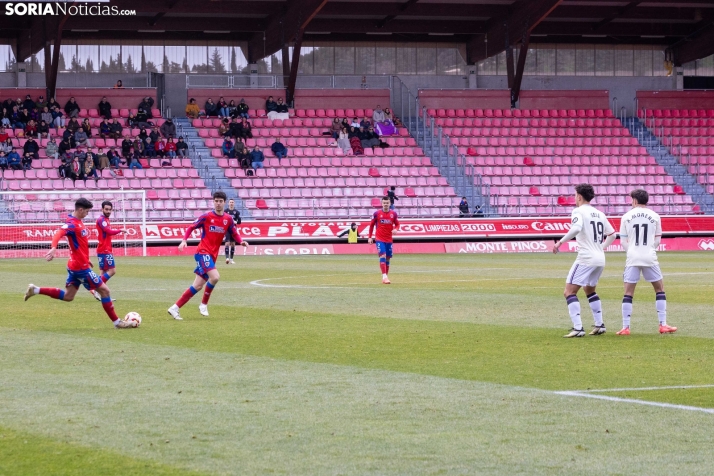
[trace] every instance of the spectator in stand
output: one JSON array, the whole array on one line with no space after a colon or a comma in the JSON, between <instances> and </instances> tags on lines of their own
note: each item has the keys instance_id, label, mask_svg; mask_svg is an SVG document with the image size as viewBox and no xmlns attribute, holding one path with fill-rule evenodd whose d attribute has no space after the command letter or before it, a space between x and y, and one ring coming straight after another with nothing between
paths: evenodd
<instances>
[{"instance_id":1,"label":"spectator in stand","mask_svg":"<svg viewBox=\"0 0 714 476\"><path fill-rule=\"evenodd\" d=\"M74 138L77 145L78 146L90 146L86 132L82 129L78 129L74 134Z\"/></svg>"},{"instance_id":2,"label":"spectator in stand","mask_svg":"<svg viewBox=\"0 0 714 476\"><path fill-rule=\"evenodd\" d=\"M73 180L73 185L76 185L76 179L83 179L86 183L86 177L84 174L84 167L80 163L78 155L74 155L71 160L69 164L69 178Z\"/></svg>"},{"instance_id":3,"label":"spectator in stand","mask_svg":"<svg viewBox=\"0 0 714 476\"><path fill-rule=\"evenodd\" d=\"M33 120L37 123L41 119L41 115L39 109L36 107L29 111L29 118Z\"/></svg>"},{"instance_id":4,"label":"spectator in stand","mask_svg":"<svg viewBox=\"0 0 714 476\"><path fill-rule=\"evenodd\" d=\"M81 126L77 119L78 118L72 117L74 118L70 118L69 122L67 122L66 126L66 130L73 134L82 128L81 127Z\"/></svg>"},{"instance_id":5,"label":"spectator in stand","mask_svg":"<svg viewBox=\"0 0 714 476\"><path fill-rule=\"evenodd\" d=\"M237 118L233 117L229 125L228 131L228 135L233 138L236 139L240 137L240 124L237 120ZM220 132L220 127L219 129L219 134Z\"/></svg>"},{"instance_id":6,"label":"spectator in stand","mask_svg":"<svg viewBox=\"0 0 714 476\"><path fill-rule=\"evenodd\" d=\"M147 137L147 138L144 142L144 154L145 156L150 158L154 158L157 156L156 151L155 144L151 139L151 137Z\"/></svg>"},{"instance_id":7,"label":"spectator in stand","mask_svg":"<svg viewBox=\"0 0 714 476\"><path fill-rule=\"evenodd\" d=\"M117 81L114 87L112 88L117 89L122 89L124 88L122 80L117 80Z\"/></svg>"},{"instance_id":8,"label":"spectator in stand","mask_svg":"<svg viewBox=\"0 0 714 476\"><path fill-rule=\"evenodd\" d=\"M160 132L163 137L167 139L170 137L176 137L176 126L173 122L171 118L169 118L160 126Z\"/></svg>"},{"instance_id":9,"label":"spectator in stand","mask_svg":"<svg viewBox=\"0 0 714 476\"><path fill-rule=\"evenodd\" d=\"M364 154L364 150L361 144L361 141L359 135L359 131L355 131L352 127L349 134L350 138L350 145L352 149L354 155L360 155Z\"/></svg>"},{"instance_id":10,"label":"spectator in stand","mask_svg":"<svg viewBox=\"0 0 714 476\"><path fill-rule=\"evenodd\" d=\"M373 123L384 122L386 118L385 114L380 105L377 105L376 109L373 111L372 118Z\"/></svg>"},{"instance_id":11,"label":"spectator in stand","mask_svg":"<svg viewBox=\"0 0 714 476\"><path fill-rule=\"evenodd\" d=\"M130 112L126 120L126 123L129 128L138 128L138 122L136 119L136 115Z\"/></svg>"},{"instance_id":12,"label":"spectator in stand","mask_svg":"<svg viewBox=\"0 0 714 476\"><path fill-rule=\"evenodd\" d=\"M183 136L179 136L178 140L176 144L176 152L178 157L188 157L188 146L186 142L184 141Z\"/></svg>"},{"instance_id":13,"label":"spectator in stand","mask_svg":"<svg viewBox=\"0 0 714 476\"><path fill-rule=\"evenodd\" d=\"M137 137L141 139L143 142L148 136L148 134L145 128L141 128L140 131L139 135Z\"/></svg>"},{"instance_id":14,"label":"spectator in stand","mask_svg":"<svg viewBox=\"0 0 714 476\"><path fill-rule=\"evenodd\" d=\"M387 135L389 136L398 134L398 131L393 122L391 118L391 114L387 114L388 110L384 112L384 120L374 124L375 131L382 136Z\"/></svg>"},{"instance_id":15,"label":"spectator in stand","mask_svg":"<svg viewBox=\"0 0 714 476\"><path fill-rule=\"evenodd\" d=\"M191 119L195 119L199 117L200 113L200 109L196 103L196 102L195 98L190 98L189 103L186 105L185 110L186 116Z\"/></svg>"},{"instance_id":16,"label":"spectator in stand","mask_svg":"<svg viewBox=\"0 0 714 476\"><path fill-rule=\"evenodd\" d=\"M37 125L34 120L30 119L25 126L24 131L25 138L26 137L37 137Z\"/></svg>"},{"instance_id":17,"label":"spectator in stand","mask_svg":"<svg viewBox=\"0 0 714 476\"><path fill-rule=\"evenodd\" d=\"M173 136L170 136L167 140L164 147L164 155L165 157L174 158L177 156L177 149L176 144L173 139Z\"/></svg>"},{"instance_id":18,"label":"spectator in stand","mask_svg":"<svg viewBox=\"0 0 714 476\"><path fill-rule=\"evenodd\" d=\"M225 137L221 148L222 153L224 158L235 158L235 148L233 143L230 139L229 137Z\"/></svg>"},{"instance_id":19,"label":"spectator in stand","mask_svg":"<svg viewBox=\"0 0 714 476\"><path fill-rule=\"evenodd\" d=\"M65 105L64 110L67 116L71 118L75 118L79 116L80 108L76 101L74 97L71 97Z\"/></svg>"},{"instance_id":20,"label":"spectator in stand","mask_svg":"<svg viewBox=\"0 0 714 476\"><path fill-rule=\"evenodd\" d=\"M249 117L249 107L246 102L244 98L242 98L237 106L236 111L238 115L239 116L243 118L248 119Z\"/></svg>"},{"instance_id":21,"label":"spectator in stand","mask_svg":"<svg viewBox=\"0 0 714 476\"><path fill-rule=\"evenodd\" d=\"M72 149L72 145L70 139L69 141L69 137L65 138L63 138L58 147L58 152L60 156L65 155Z\"/></svg>"},{"instance_id":22,"label":"spectator in stand","mask_svg":"<svg viewBox=\"0 0 714 476\"><path fill-rule=\"evenodd\" d=\"M474 207L474 210L473 217L482 218L484 215L482 205L478 204Z\"/></svg>"},{"instance_id":23,"label":"spectator in stand","mask_svg":"<svg viewBox=\"0 0 714 476\"><path fill-rule=\"evenodd\" d=\"M470 213L469 205L466 197L462 197L462 198L458 206L459 212L459 217L468 217Z\"/></svg>"},{"instance_id":24,"label":"spectator in stand","mask_svg":"<svg viewBox=\"0 0 714 476\"><path fill-rule=\"evenodd\" d=\"M22 104L23 109L28 109L26 110L30 111L36 107L36 103L31 99L31 95L28 94Z\"/></svg>"},{"instance_id":25,"label":"spectator in stand","mask_svg":"<svg viewBox=\"0 0 714 476\"><path fill-rule=\"evenodd\" d=\"M47 106L44 106L41 111L42 111L40 115L41 120L44 120L48 125L53 125L54 118L53 117L51 112Z\"/></svg>"},{"instance_id":26,"label":"spectator in stand","mask_svg":"<svg viewBox=\"0 0 714 476\"><path fill-rule=\"evenodd\" d=\"M218 116L218 110L217 105L213 102L212 98L208 98L204 106L204 110L207 117L213 117Z\"/></svg>"},{"instance_id":27,"label":"spectator in stand","mask_svg":"<svg viewBox=\"0 0 714 476\"><path fill-rule=\"evenodd\" d=\"M22 170L22 159L19 153L17 153L16 149L13 147L10 152L7 156L7 162L10 169L15 170Z\"/></svg>"},{"instance_id":28,"label":"spectator in stand","mask_svg":"<svg viewBox=\"0 0 714 476\"><path fill-rule=\"evenodd\" d=\"M265 106L266 114L268 114L271 112L277 112L277 103L274 101L273 96L269 96L265 102Z\"/></svg>"},{"instance_id":29,"label":"spectator in stand","mask_svg":"<svg viewBox=\"0 0 714 476\"><path fill-rule=\"evenodd\" d=\"M133 142L130 137L129 135L126 135L121 143L121 150L122 156L126 158L128 155L130 150L133 146Z\"/></svg>"},{"instance_id":30,"label":"spectator in stand","mask_svg":"<svg viewBox=\"0 0 714 476\"><path fill-rule=\"evenodd\" d=\"M239 124L238 129L240 137L244 139L253 138L252 129L251 124L244 118L243 118L241 123Z\"/></svg>"},{"instance_id":31,"label":"spectator in stand","mask_svg":"<svg viewBox=\"0 0 714 476\"><path fill-rule=\"evenodd\" d=\"M107 119L111 119L111 105L107 100L106 96L104 96L101 100L98 105L98 108L99 116L104 118Z\"/></svg>"},{"instance_id":32,"label":"spectator in stand","mask_svg":"<svg viewBox=\"0 0 714 476\"><path fill-rule=\"evenodd\" d=\"M145 142L140 137L136 137L133 142L133 153L137 153L139 157L143 157L144 156L145 148ZM124 157L128 160L128 155ZM131 147L130 150L131 152Z\"/></svg>"},{"instance_id":33,"label":"spectator in stand","mask_svg":"<svg viewBox=\"0 0 714 476\"><path fill-rule=\"evenodd\" d=\"M360 120L360 127L362 127L366 132L372 125L372 123L366 115L361 122Z\"/></svg>"},{"instance_id":34,"label":"spectator in stand","mask_svg":"<svg viewBox=\"0 0 714 476\"><path fill-rule=\"evenodd\" d=\"M50 98L47 103L47 107L51 110L56 107L56 108L61 109L61 105L56 101L54 97L50 97Z\"/></svg>"},{"instance_id":35,"label":"spectator in stand","mask_svg":"<svg viewBox=\"0 0 714 476\"><path fill-rule=\"evenodd\" d=\"M279 161L287 157L288 153L288 149L281 143L281 138L277 137L271 147L272 151L278 159Z\"/></svg>"},{"instance_id":36,"label":"spectator in stand","mask_svg":"<svg viewBox=\"0 0 714 476\"><path fill-rule=\"evenodd\" d=\"M399 199L396 195L396 191L395 193L396 188L395 186L391 186L389 192L388 190L387 195L390 201L390 210L394 210L395 208L395 201L398 201Z\"/></svg>"},{"instance_id":37,"label":"spectator in stand","mask_svg":"<svg viewBox=\"0 0 714 476\"><path fill-rule=\"evenodd\" d=\"M156 143L161 137L161 135L157 126L153 126L153 127L150 133L149 132L149 136L151 139L152 143Z\"/></svg>"},{"instance_id":38,"label":"spectator in stand","mask_svg":"<svg viewBox=\"0 0 714 476\"><path fill-rule=\"evenodd\" d=\"M138 105L138 109L143 109L146 114L148 119L154 118L153 117L152 109L154 104L154 99L148 96L141 101L142 102Z\"/></svg>"},{"instance_id":39,"label":"spectator in stand","mask_svg":"<svg viewBox=\"0 0 714 476\"><path fill-rule=\"evenodd\" d=\"M64 115L58 106L53 106L51 109L52 119L51 123L56 129L65 127L66 121Z\"/></svg>"},{"instance_id":40,"label":"spectator in stand","mask_svg":"<svg viewBox=\"0 0 714 476\"><path fill-rule=\"evenodd\" d=\"M12 140L9 138L4 141L0 143L0 151L5 152L6 156L12 151L13 147Z\"/></svg>"},{"instance_id":41,"label":"spectator in stand","mask_svg":"<svg viewBox=\"0 0 714 476\"><path fill-rule=\"evenodd\" d=\"M116 117L115 117L110 125L110 137L115 139L119 139L122 137L123 129L122 125L121 124Z\"/></svg>"},{"instance_id":42,"label":"spectator in stand","mask_svg":"<svg viewBox=\"0 0 714 476\"><path fill-rule=\"evenodd\" d=\"M69 130L65 128L65 129L62 135L63 140L67 139L69 142L72 148L76 147L76 142L74 136L74 134Z\"/></svg>"},{"instance_id":43,"label":"spectator in stand","mask_svg":"<svg viewBox=\"0 0 714 476\"><path fill-rule=\"evenodd\" d=\"M42 138L46 138L48 137L50 132L48 123L44 120L41 120L39 125L37 126L37 130L38 136Z\"/></svg>"},{"instance_id":44,"label":"spectator in stand","mask_svg":"<svg viewBox=\"0 0 714 476\"><path fill-rule=\"evenodd\" d=\"M337 143L339 148L342 149L343 153L347 154L351 149L349 134L347 127L343 127L338 137Z\"/></svg>"},{"instance_id":45,"label":"spectator in stand","mask_svg":"<svg viewBox=\"0 0 714 476\"><path fill-rule=\"evenodd\" d=\"M0 125L3 127L11 127L12 125L10 119L10 113L8 109L7 108L3 108L1 113L0 114Z\"/></svg>"},{"instance_id":46,"label":"spectator in stand","mask_svg":"<svg viewBox=\"0 0 714 476\"><path fill-rule=\"evenodd\" d=\"M218 135L225 138L230 136L230 126L228 118L223 118L218 128Z\"/></svg>"},{"instance_id":47,"label":"spectator in stand","mask_svg":"<svg viewBox=\"0 0 714 476\"><path fill-rule=\"evenodd\" d=\"M269 119L275 120L276 119L280 119L285 120L290 118L289 114L289 110L287 106L283 102L283 98L278 98L275 109L274 111L270 111L267 115Z\"/></svg>"},{"instance_id":48,"label":"spectator in stand","mask_svg":"<svg viewBox=\"0 0 714 476\"><path fill-rule=\"evenodd\" d=\"M91 138L92 136L92 130L91 125L89 121L89 119L85 118L82 123L80 128L84 131L87 136L87 138Z\"/></svg>"},{"instance_id":49,"label":"spectator in stand","mask_svg":"<svg viewBox=\"0 0 714 476\"><path fill-rule=\"evenodd\" d=\"M36 106L40 112L44 110L44 108L48 106L48 102L44 100L44 96L39 96Z\"/></svg>"},{"instance_id":50,"label":"spectator in stand","mask_svg":"<svg viewBox=\"0 0 714 476\"><path fill-rule=\"evenodd\" d=\"M165 149L166 143L163 138L159 137L157 141L155 142L154 143L154 151L156 152L156 156L163 158L165 155Z\"/></svg>"},{"instance_id":51,"label":"spectator in stand","mask_svg":"<svg viewBox=\"0 0 714 476\"><path fill-rule=\"evenodd\" d=\"M342 131L343 127L339 119L335 118L332 123L331 125L330 132L331 136L335 139L338 139L341 131Z\"/></svg>"},{"instance_id":52,"label":"spectator in stand","mask_svg":"<svg viewBox=\"0 0 714 476\"><path fill-rule=\"evenodd\" d=\"M109 123L106 118L102 120L102 121L99 128L99 134L101 138L109 138L109 137L111 133L111 127Z\"/></svg>"},{"instance_id":53,"label":"spectator in stand","mask_svg":"<svg viewBox=\"0 0 714 476\"><path fill-rule=\"evenodd\" d=\"M236 158L240 161L242 168L247 168L250 164L249 156L250 152L240 137L238 137L234 146Z\"/></svg>"},{"instance_id":54,"label":"spectator in stand","mask_svg":"<svg viewBox=\"0 0 714 476\"><path fill-rule=\"evenodd\" d=\"M144 109L138 109L135 119L136 123L139 128L148 128L152 126L153 125L149 120L148 121L149 117Z\"/></svg>"},{"instance_id":55,"label":"spectator in stand","mask_svg":"<svg viewBox=\"0 0 714 476\"><path fill-rule=\"evenodd\" d=\"M31 164L33 159L39 159L39 151L40 147L33 137L29 137L26 141L23 147L23 159L23 169L27 170L31 169Z\"/></svg>"},{"instance_id":56,"label":"spectator in stand","mask_svg":"<svg viewBox=\"0 0 714 476\"><path fill-rule=\"evenodd\" d=\"M131 155L130 156L127 160L127 162L129 169L133 169L137 168L139 169L143 169L143 167L139 159L139 155L136 151L132 151ZM152 152L156 155L152 148Z\"/></svg>"},{"instance_id":57,"label":"spectator in stand","mask_svg":"<svg viewBox=\"0 0 714 476\"><path fill-rule=\"evenodd\" d=\"M10 115L10 121L13 129L24 129L27 121L24 114L19 110L18 106L14 106Z\"/></svg>"},{"instance_id":58,"label":"spectator in stand","mask_svg":"<svg viewBox=\"0 0 714 476\"><path fill-rule=\"evenodd\" d=\"M234 100L231 100L228 104L229 117L236 117L236 109L237 107Z\"/></svg>"},{"instance_id":59,"label":"spectator in stand","mask_svg":"<svg viewBox=\"0 0 714 476\"><path fill-rule=\"evenodd\" d=\"M350 124L351 127L355 128L355 130L359 129L360 125L360 122L357 117L354 117Z\"/></svg>"},{"instance_id":60,"label":"spectator in stand","mask_svg":"<svg viewBox=\"0 0 714 476\"><path fill-rule=\"evenodd\" d=\"M95 179L95 183L100 179L97 173L96 168L94 164L93 155L91 160L89 156L84 163L84 178L86 184L86 178L92 177Z\"/></svg>"},{"instance_id":61,"label":"spectator in stand","mask_svg":"<svg viewBox=\"0 0 714 476\"><path fill-rule=\"evenodd\" d=\"M116 151L114 147L110 147L110 149L107 153L107 157L111 166L114 168L119 168L121 163L121 160L118 153ZM127 159L127 164L129 160L130 159Z\"/></svg>"},{"instance_id":62,"label":"spectator in stand","mask_svg":"<svg viewBox=\"0 0 714 476\"><path fill-rule=\"evenodd\" d=\"M4 150L0 150L0 170L4 170L3 171L8 169L8 162L6 154Z\"/></svg>"},{"instance_id":63,"label":"spectator in stand","mask_svg":"<svg viewBox=\"0 0 714 476\"><path fill-rule=\"evenodd\" d=\"M0 125L0 143L7 141L9 139L9 135L4 126Z\"/></svg>"},{"instance_id":64,"label":"spectator in stand","mask_svg":"<svg viewBox=\"0 0 714 476\"><path fill-rule=\"evenodd\" d=\"M263 163L265 158L263 153L260 147L256 145L250 154L250 158L252 167L254 169L264 168Z\"/></svg>"},{"instance_id":65,"label":"spectator in stand","mask_svg":"<svg viewBox=\"0 0 714 476\"><path fill-rule=\"evenodd\" d=\"M219 118L222 117L228 117L230 113L229 111L228 104L225 100L223 96L221 96L218 101L216 105L218 110L218 114Z\"/></svg>"},{"instance_id":66,"label":"spectator in stand","mask_svg":"<svg viewBox=\"0 0 714 476\"><path fill-rule=\"evenodd\" d=\"M104 149L100 147L98 150L97 155L98 166L97 169L101 171L105 169L109 169L111 166L111 164L107 154L102 150Z\"/></svg>"},{"instance_id":67,"label":"spectator in stand","mask_svg":"<svg viewBox=\"0 0 714 476\"><path fill-rule=\"evenodd\" d=\"M59 150L58 145L55 140L54 137L50 137L48 144L47 142L45 153L48 158L57 159L59 154Z\"/></svg>"}]
</instances>

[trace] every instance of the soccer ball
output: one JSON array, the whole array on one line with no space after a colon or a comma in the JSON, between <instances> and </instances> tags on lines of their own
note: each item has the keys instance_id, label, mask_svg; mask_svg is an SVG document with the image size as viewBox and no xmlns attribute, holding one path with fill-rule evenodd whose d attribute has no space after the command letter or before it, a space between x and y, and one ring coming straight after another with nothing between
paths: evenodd
<instances>
[{"instance_id":1,"label":"soccer ball","mask_svg":"<svg viewBox=\"0 0 714 476\"><path fill-rule=\"evenodd\" d=\"M142 319L138 312L130 312L125 316L124 321L131 322L135 322L137 323L137 327L141 325Z\"/></svg>"}]
</instances>

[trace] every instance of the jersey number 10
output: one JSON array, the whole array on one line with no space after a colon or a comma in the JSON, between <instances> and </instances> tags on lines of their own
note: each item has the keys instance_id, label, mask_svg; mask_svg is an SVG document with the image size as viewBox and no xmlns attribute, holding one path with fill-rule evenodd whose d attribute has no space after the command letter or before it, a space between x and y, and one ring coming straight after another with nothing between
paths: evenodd
<instances>
[{"instance_id":1,"label":"jersey number 10","mask_svg":"<svg viewBox=\"0 0 714 476\"><path fill-rule=\"evenodd\" d=\"M633 226L635 234L635 246L639 246L640 227L642 227L643 237L642 244L643 246L647 246L648 224L644 224L640 225L638 224L634 224Z\"/></svg>"},{"instance_id":2,"label":"jersey number 10","mask_svg":"<svg viewBox=\"0 0 714 476\"><path fill-rule=\"evenodd\" d=\"M604 243L604 226L602 222L597 222L591 221L590 223L593 229L593 238L595 243Z\"/></svg>"}]
</instances>

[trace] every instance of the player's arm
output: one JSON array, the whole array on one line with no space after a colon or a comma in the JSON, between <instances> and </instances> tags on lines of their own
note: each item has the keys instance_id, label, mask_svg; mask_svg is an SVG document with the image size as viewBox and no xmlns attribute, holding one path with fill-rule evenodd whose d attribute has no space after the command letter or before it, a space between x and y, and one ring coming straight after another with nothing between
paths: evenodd
<instances>
[{"instance_id":1,"label":"player's arm","mask_svg":"<svg viewBox=\"0 0 714 476\"><path fill-rule=\"evenodd\" d=\"M663 232L662 227L661 220L662 219L658 220L656 224L654 241L653 245L655 250L658 249L661 242L661 240Z\"/></svg>"},{"instance_id":2,"label":"player's arm","mask_svg":"<svg viewBox=\"0 0 714 476\"><path fill-rule=\"evenodd\" d=\"M582 230L582 219L579 213L574 209L571 219L571 227L568 233L554 244L553 249L553 253L556 254L559 252L559 247L564 243L570 240L579 234Z\"/></svg>"},{"instance_id":3,"label":"player's arm","mask_svg":"<svg viewBox=\"0 0 714 476\"><path fill-rule=\"evenodd\" d=\"M607 218L605 222L604 232L606 237L602 245L604 250L610 246L615 240L617 236L614 229Z\"/></svg>"},{"instance_id":4,"label":"player's arm","mask_svg":"<svg viewBox=\"0 0 714 476\"><path fill-rule=\"evenodd\" d=\"M350 228L349 226L348 228L347 228L337 235L338 238L340 238L344 236L349 232Z\"/></svg>"},{"instance_id":5,"label":"player's arm","mask_svg":"<svg viewBox=\"0 0 714 476\"><path fill-rule=\"evenodd\" d=\"M235 223L236 222L232 223L229 229L232 237L235 242L240 245L246 247L248 246L248 242L243 240L239 234L237 230L237 228Z\"/></svg>"},{"instance_id":6,"label":"player's arm","mask_svg":"<svg viewBox=\"0 0 714 476\"><path fill-rule=\"evenodd\" d=\"M205 215L203 215L187 228L184 234L182 242L178 246L179 251L182 251L187 245L187 241L190 237L194 230L198 229L198 228L202 227L205 221Z\"/></svg>"},{"instance_id":7,"label":"player's arm","mask_svg":"<svg viewBox=\"0 0 714 476\"><path fill-rule=\"evenodd\" d=\"M52 242L51 248L45 256L45 258L48 262L53 260L56 250L60 240L66 235L66 228L62 227L54 235Z\"/></svg>"},{"instance_id":8,"label":"player's arm","mask_svg":"<svg viewBox=\"0 0 714 476\"><path fill-rule=\"evenodd\" d=\"M398 219L398 216L395 211L394 213L394 217L395 216L393 224L393 231L398 231L400 228L400 223Z\"/></svg>"},{"instance_id":9,"label":"player's arm","mask_svg":"<svg viewBox=\"0 0 714 476\"><path fill-rule=\"evenodd\" d=\"M123 233L124 233L124 230L120 230L118 229L116 230L109 228L104 220L100 219L97 223L97 226L100 230L108 235L113 236Z\"/></svg>"},{"instance_id":10,"label":"player's arm","mask_svg":"<svg viewBox=\"0 0 714 476\"><path fill-rule=\"evenodd\" d=\"M620 238L621 246L623 247L624 251L628 251L629 242L627 233L626 224L624 217L621 220L620 231L619 236L620 234Z\"/></svg>"},{"instance_id":11,"label":"player's arm","mask_svg":"<svg viewBox=\"0 0 714 476\"><path fill-rule=\"evenodd\" d=\"M377 219L377 214L376 211L370 223L368 237L368 243L371 244L373 243L373 239L372 237L374 229L376 225Z\"/></svg>"}]
</instances>

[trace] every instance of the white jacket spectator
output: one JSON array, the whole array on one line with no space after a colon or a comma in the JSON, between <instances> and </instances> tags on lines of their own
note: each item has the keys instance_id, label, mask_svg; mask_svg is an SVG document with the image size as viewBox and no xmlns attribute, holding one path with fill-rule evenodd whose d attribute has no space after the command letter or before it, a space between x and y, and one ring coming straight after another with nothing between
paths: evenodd
<instances>
[{"instance_id":1,"label":"white jacket spectator","mask_svg":"<svg viewBox=\"0 0 714 476\"><path fill-rule=\"evenodd\" d=\"M382 110L380 105L377 105L377 106L373 113L372 117L373 123L384 122L386 117L385 116L384 111Z\"/></svg>"}]
</instances>

